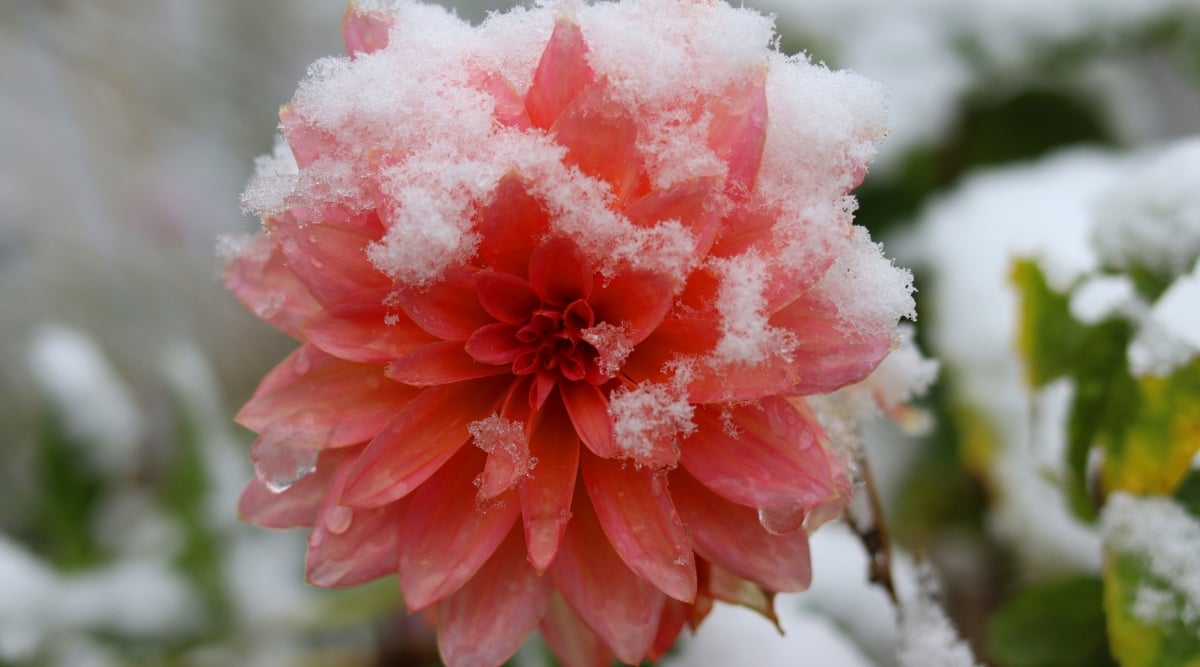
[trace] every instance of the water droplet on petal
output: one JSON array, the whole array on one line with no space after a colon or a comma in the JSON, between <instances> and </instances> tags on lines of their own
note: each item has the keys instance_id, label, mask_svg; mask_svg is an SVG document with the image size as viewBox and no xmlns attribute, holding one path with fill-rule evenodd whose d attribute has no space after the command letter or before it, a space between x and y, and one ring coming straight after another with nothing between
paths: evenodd
<instances>
[{"instance_id":1,"label":"water droplet on petal","mask_svg":"<svg viewBox=\"0 0 1200 667\"><path fill-rule=\"evenodd\" d=\"M328 510L325 514L324 519L324 526L331 532L337 534L342 534L350 527L353 516L353 512L350 508L340 505L336 505Z\"/></svg>"},{"instance_id":2,"label":"water droplet on petal","mask_svg":"<svg viewBox=\"0 0 1200 667\"><path fill-rule=\"evenodd\" d=\"M292 363L292 370L298 375L304 375L311 369L311 361L306 353L302 351L300 354L297 354Z\"/></svg>"},{"instance_id":3,"label":"water droplet on petal","mask_svg":"<svg viewBox=\"0 0 1200 667\"><path fill-rule=\"evenodd\" d=\"M274 438L264 436L259 438L251 448L251 457L258 477L273 493L282 493L309 474L315 471L319 450L309 447L295 446Z\"/></svg>"},{"instance_id":4,"label":"water droplet on petal","mask_svg":"<svg viewBox=\"0 0 1200 667\"><path fill-rule=\"evenodd\" d=\"M803 507L795 506L778 506L759 509L759 520L764 529L773 534L780 535L791 533L801 528L807 513Z\"/></svg>"}]
</instances>

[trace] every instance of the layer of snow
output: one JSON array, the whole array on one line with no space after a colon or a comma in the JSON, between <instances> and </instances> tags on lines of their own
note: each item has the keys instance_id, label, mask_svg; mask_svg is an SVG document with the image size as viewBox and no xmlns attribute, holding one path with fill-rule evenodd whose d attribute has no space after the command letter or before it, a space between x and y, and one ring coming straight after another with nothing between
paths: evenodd
<instances>
[{"instance_id":1,"label":"layer of snow","mask_svg":"<svg viewBox=\"0 0 1200 667\"><path fill-rule=\"evenodd\" d=\"M1106 546L1113 551L1138 558L1157 581L1143 582L1143 590L1136 591L1135 610L1144 613L1143 620L1154 622L1162 619L1162 606L1169 596L1171 605L1178 607L1179 618L1190 627L1200 624L1200 561L1196 556L1200 551L1200 521L1180 505L1167 498L1157 497L1139 497L1123 493L1113 493L1108 500L1099 522Z\"/></svg>"},{"instance_id":2,"label":"layer of snow","mask_svg":"<svg viewBox=\"0 0 1200 667\"><path fill-rule=\"evenodd\" d=\"M138 464L137 456L143 427L142 418L132 393L97 344L85 334L60 325L47 324L36 330L30 345L28 363L34 381L62 418L70 436L85 446L80 448L80 454L106 474L130 473Z\"/></svg>"},{"instance_id":3,"label":"layer of snow","mask_svg":"<svg viewBox=\"0 0 1200 667\"><path fill-rule=\"evenodd\" d=\"M1120 186L1106 193L1097 203L1095 211L1096 221L1092 234L1097 253L1105 263L1120 269L1140 267L1157 274L1174 277L1191 270L1200 256L1200 188L1196 188L1196 174L1200 173L1200 136L1176 143L1161 151L1153 151L1135 157L1120 176Z\"/></svg>"}]
</instances>

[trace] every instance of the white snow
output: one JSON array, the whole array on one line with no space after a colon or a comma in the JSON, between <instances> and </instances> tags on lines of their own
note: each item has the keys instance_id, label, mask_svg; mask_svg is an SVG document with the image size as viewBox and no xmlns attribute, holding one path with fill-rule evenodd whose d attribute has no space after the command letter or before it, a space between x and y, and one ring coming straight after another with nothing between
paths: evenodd
<instances>
[{"instance_id":1,"label":"white snow","mask_svg":"<svg viewBox=\"0 0 1200 667\"><path fill-rule=\"evenodd\" d=\"M1189 626L1200 624L1200 561L1196 556L1200 551L1200 522L1184 508L1167 497L1139 497L1119 492L1110 495L1099 520L1106 547L1117 553L1137 557L1157 581L1143 582L1150 591L1137 593L1135 609L1148 613L1144 620L1153 621L1161 617L1161 613L1151 613L1149 601L1156 600L1161 603L1166 595L1178 598L1179 618Z\"/></svg>"},{"instance_id":2,"label":"white snow","mask_svg":"<svg viewBox=\"0 0 1200 667\"><path fill-rule=\"evenodd\" d=\"M1096 222L1093 232L1093 240L1102 261L1119 269L1141 267L1157 274L1173 277L1190 271L1200 256L1200 188L1196 188L1196 174L1200 174L1200 137L1194 137L1135 157L1120 176L1121 185L1109 192L1097 202L1095 210Z\"/></svg>"},{"instance_id":3,"label":"white snow","mask_svg":"<svg viewBox=\"0 0 1200 667\"><path fill-rule=\"evenodd\" d=\"M139 463L137 457L144 425L133 394L96 343L83 333L57 324L45 324L36 329L30 342L28 362L30 371L38 388L61 416L69 434L81 445L79 453L105 474L130 473Z\"/></svg>"},{"instance_id":4,"label":"white snow","mask_svg":"<svg viewBox=\"0 0 1200 667\"><path fill-rule=\"evenodd\" d=\"M938 588L931 569L924 567L918 571L916 590L901 594L901 600L898 659L901 667L978 667L979 663L975 659L969 647L951 623L938 602Z\"/></svg>"}]
</instances>

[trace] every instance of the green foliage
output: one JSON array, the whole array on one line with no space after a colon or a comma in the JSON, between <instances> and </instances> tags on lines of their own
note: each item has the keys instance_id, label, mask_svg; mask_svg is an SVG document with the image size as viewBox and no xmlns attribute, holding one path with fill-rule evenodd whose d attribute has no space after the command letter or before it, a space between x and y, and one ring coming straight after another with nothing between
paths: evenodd
<instances>
[{"instance_id":1,"label":"green foliage","mask_svg":"<svg viewBox=\"0 0 1200 667\"><path fill-rule=\"evenodd\" d=\"M45 412L40 419L37 438L35 473L40 492L31 514L29 543L58 569L66 571L80 570L103 562L105 554L93 535L93 514L105 488L103 475L93 467L85 452L89 443L78 442L67 433L60 418L52 412Z\"/></svg>"},{"instance_id":2,"label":"green foliage","mask_svg":"<svg viewBox=\"0 0 1200 667\"><path fill-rule=\"evenodd\" d=\"M1200 470L1193 468L1176 489L1174 495L1175 500L1197 519L1200 519Z\"/></svg>"},{"instance_id":3,"label":"green foliage","mask_svg":"<svg viewBox=\"0 0 1200 667\"><path fill-rule=\"evenodd\" d=\"M1149 572L1144 563L1135 555L1110 553L1104 572L1105 595L1104 600L1113 651L1123 667L1200 667L1200 623L1184 623L1182 612L1183 597L1168 584ZM1149 610L1155 618L1147 618L1146 591L1153 591L1162 608Z\"/></svg>"},{"instance_id":4,"label":"green foliage","mask_svg":"<svg viewBox=\"0 0 1200 667\"><path fill-rule=\"evenodd\" d=\"M1109 652L1102 602L1103 588L1101 580L1091 576L1080 576L1040 585L1025 590L1011 598L993 617L988 626L988 651L996 667L1115 667L1115 662Z\"/></svg>"}]
</instances>

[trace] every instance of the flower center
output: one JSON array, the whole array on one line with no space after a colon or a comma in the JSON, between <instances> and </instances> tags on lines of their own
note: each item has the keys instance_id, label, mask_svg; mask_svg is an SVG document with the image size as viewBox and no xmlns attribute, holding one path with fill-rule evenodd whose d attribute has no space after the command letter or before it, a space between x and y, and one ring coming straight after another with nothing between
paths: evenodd
<instances>
[{"instance_id":1,"label":"flower center","mask_svg":"<svg viewBox=\"0 0 1200 667\"><path fill-rule=\"evenodd\" d=\"M606 379L600 373L597 362L598 354L594 347L583 339L582 332L595 325L595 318L592 308L581 298L561 307L544 303L532 312L527 322L517 330L515 336L520 349L512 364L514 375L539 375L541 380L562 378L571 381L586 380L598 385Z\"/></svg>"}]
</instances>

